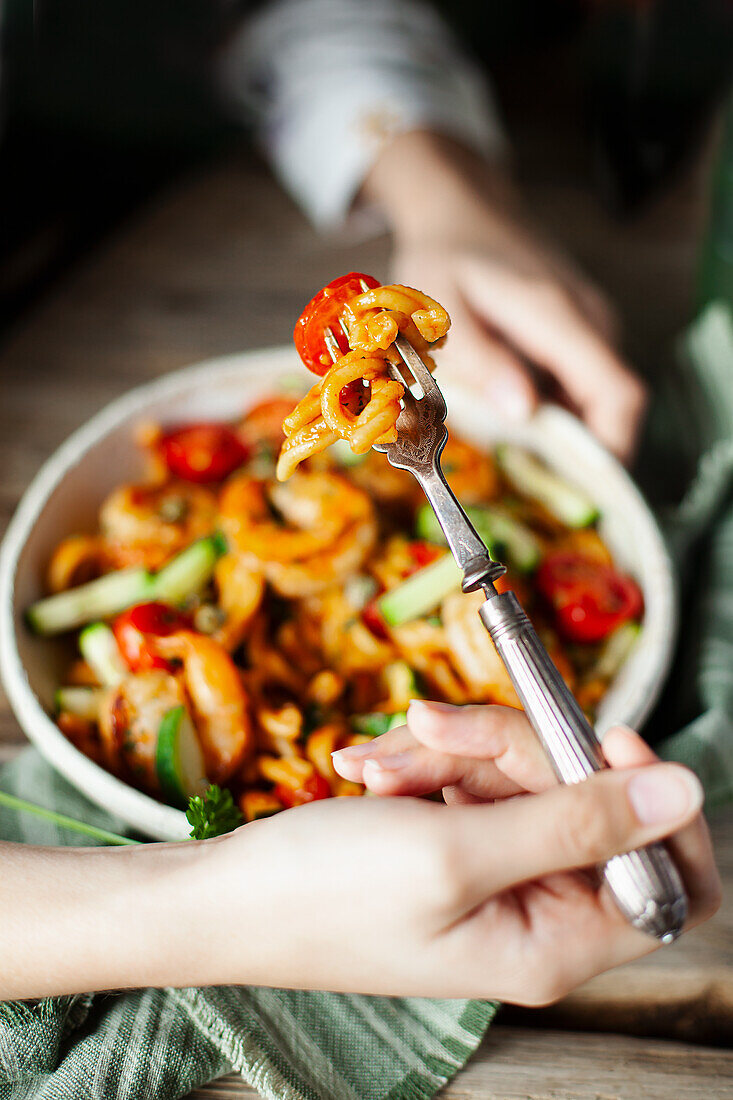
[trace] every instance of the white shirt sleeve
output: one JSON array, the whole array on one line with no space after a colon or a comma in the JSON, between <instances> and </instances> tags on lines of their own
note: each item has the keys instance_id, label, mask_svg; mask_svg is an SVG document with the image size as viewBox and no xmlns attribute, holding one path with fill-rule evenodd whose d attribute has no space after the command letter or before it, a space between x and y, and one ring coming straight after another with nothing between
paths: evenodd
<instances>
[{"instance_id":1,"label":"white shirt sleeve","mask_svg":"<svg viewBox=\"0 0 733 1100\"><path fill-rule=\"evenodd\" d=\"M279 179L318 227L335 227L343 222L381 145L396 133L426 128L449 135L490 157L502 153L504 141L489 90L479 70L466 57L435 10L418 0L281 0L267 5L240 27L222 59L221 76L226 96L254 119L258 137Z\"/></svg>"}]
</instances>

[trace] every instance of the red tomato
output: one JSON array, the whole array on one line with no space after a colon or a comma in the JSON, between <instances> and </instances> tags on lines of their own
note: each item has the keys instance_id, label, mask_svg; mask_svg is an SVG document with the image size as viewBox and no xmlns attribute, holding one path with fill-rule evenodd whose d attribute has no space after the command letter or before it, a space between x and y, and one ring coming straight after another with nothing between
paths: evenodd
<instances>
[{"instance_id":1,"label":"red tomato","mask_svg":"<svg viewBox=\"0 0 733 1100\"><path fill-rule=\"evenodd\" d=\"M382 616L378 606L378 597L375 597L364 607L361 613L361 619L364 624L371 632L376 637L381 640L388 640L389 637L386 624Z\"/></svg>"},{"instance_id":2,"label":"red tomato","mask_svg":"<svg viewBox=\"0 0 733 1100\"><path fill-rule=\"evenodd\" d=\"M553 607L558 629L565 638L573 642L586 643L600 642L624 621L638 617L643 609L643 596L636 582L607 565L572 552L559 552L546 558L538 572L536 580L538 590Z\"/></svg>"},{"instance_id":3,"label":"red tomato","mask_svg":"<svg viewBox=\"0 0 733 1100\"><path fill-rule=\"evenodd\" d=\"M324 340L324 329L331 328L343 354L349 350L347 340L338 323L339 316L345 303L352 297L362 292L361 282L371 289L381 285L373 277L355 272L351 272L332 281L310 301L296 323L294 334L295 346L305 366L317 375L324 375L330 366L332 361Z\"/></svg>"},{"instance_id":4,"label":"red tomato","mask_svg":"<svg viewBox=\"0 0 733 1100\"><path fill-rule=\"evenodd\" d=\"M315 773L303 784L302 788L293 789L283 784L277 785L274 792L276 796L282 803L287 808L326 798L331 797L330 785L320 774Z\"/></svg>"},{"instance_id":5,"label":"red tomato","mask_svg":"<svg viewBox=\"0 0 733 1100\"><path fill-rule=\"evenodd\" d=\"M158 602L148 602L136 605L119 615L113 623L112 627L119 648L126 663L133 672L160 669L171 671L174 666L167 660L157 654L155 650L155 638L169 635L177 631L190 628L190 623L187 617L165 604Z\"/></svg>"},{"instance_id":6,"label":"red tomato","mask_svg":"<svg viewBox=\"0 0 733 1100\"><path fill-rule=\"evenodd\" d=\"M409 545L409 550L410 554L413 559L416 569L420 569L436 560L439 553L439 548L425 540L412 541Z\"/></svg>"},{"instance_id":7,"label":"red tomato","mask_svg":"<svg viewBox=\"0 0 733 1100\"><path fill-rule=\"evenodd\" d=\"M182 480L205 483L221 481L246 460L248 451L234 432L227 425L202 423L182 427L164 434L160 444L165 462L172 474Z\"/></svg>"}]
</instances>

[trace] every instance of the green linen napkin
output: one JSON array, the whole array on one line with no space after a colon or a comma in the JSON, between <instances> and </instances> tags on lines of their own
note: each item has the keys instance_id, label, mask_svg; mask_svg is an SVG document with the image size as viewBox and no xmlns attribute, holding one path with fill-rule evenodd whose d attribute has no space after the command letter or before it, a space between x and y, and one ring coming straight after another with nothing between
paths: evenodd
<instances>
[{"instance_id":1,"label":"green linen napkin","mask_svg":"<svg viewBox=\"0 0 733 1100\"><path fill-rule=\"evenodd\" d=\"M686 460L694 474L679 503L659 513L679 572L682 597L681 634L674 665L662 699L645 733L663 758L680 761L695 770L704 785L708 810L733 799L733 308L719 300L710 304L683 338L677 371L671 371L659 389L650 427L651 433L666 442L657 449L658 466L671 470Z\"/></svg>"},{"instance_id":2,"label":"green linen napkin","mask_svg":"<svg viewBox=\"0 0 733 1100\"><path fill-rule=\"evenodd\" d=\"M287 1100L419 1100L433 1096L464 1064L479 1043L497 1008L493 1003L386 998L234 987L178 990L148 990L0 1005L0 1100L76 1100L80 1097L172 1100L234 1067L265 1097ZM713 303L683 340L683 371L660 388L651 420L648 471L662 471L662 489L669 489L670 471L687 471L688 488L676 506L666 508L662 516L688 598L675 671L648 731L664 757L683 761L699 773L711 804L733 797L733 318L726 304ZM31 750L0 772L0 788L104 828L122 833L123 824L91 805ZM87 840L40 820L0 808L0 838L38 844L86 844Z\"/></svg>"}]
</instances>

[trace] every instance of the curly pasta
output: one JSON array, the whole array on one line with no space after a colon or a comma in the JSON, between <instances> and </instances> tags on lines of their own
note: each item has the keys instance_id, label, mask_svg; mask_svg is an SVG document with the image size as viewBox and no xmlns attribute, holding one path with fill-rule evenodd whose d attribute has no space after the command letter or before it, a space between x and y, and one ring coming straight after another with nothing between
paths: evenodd
<instances>
[{"instance_id":1,"label":"curly pasta","mask_svg":"<svg viewBox=\"0 0 733 1100\"><path fill-rule=\"evenodd\" d=\"M339 438L347 440L355 454L364 454L375 444L395 443L404 385L388 377L386 361L397 336L403 334L412 344L430 368L435 366L426 351L447 334L451 319L441 305L420 291L401 285L375 287L353 297L345 303L338 321L348 335L349 351L338 357L326 374L305 396L283 423L286 439L282 446L277 466L277 477L283 481L288 479L300 463L324 450ZM350 408L345 396L356 392L361 405L357 412ZM361 391L353 389L361 383Z\"/></svg>"}]
</instances>

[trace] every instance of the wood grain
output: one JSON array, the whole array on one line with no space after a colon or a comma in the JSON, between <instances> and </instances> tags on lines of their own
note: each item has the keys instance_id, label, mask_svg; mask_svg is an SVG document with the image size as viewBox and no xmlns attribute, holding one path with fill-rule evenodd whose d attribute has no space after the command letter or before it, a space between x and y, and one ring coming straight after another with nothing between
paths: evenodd
<instances>
[{"instance_id":1,"label":"wood grain","mask_svg":"<svg viewBox=\"0 0 733 1100\"><path fill-rule=\"evenodd\" d=\"M441 1100L642 1100L733 1100L733 1053L682 1044L598 1035L571 1035L558 1031L536 1031L502 1027L492 1028L479 1051L457 1078L439 1093ZM236 1075L230 1075L192 1093L190 1100L253 1100L257 1095Z\"/></svg>"},{"instance_id":2,"label":"wood grain","mask_svg":"<svg viewBox=\"0 0 733 1100\"><path fill-rule=\"evenodd\" d=\"M124 224L20 323L0 353L0 469L0 523L6 523L19 497L42 462L67 435L110 399L139 383L198 359L288 340L301 303L336 271L356 268L386 275L387 245L383 239L362 243L316 237L258 164L234 158L177 184ZM733 1041L733 814L727 812L712 824L726 895L723 911L711 922L648 960L598 978L554 1008L510 1018L523 1026L496 1026L473 1062L444 1093L445 1098L480 1100L606 1100L644 1097L650 1100L722 1100L733 1095L733 1054L707 1047L591 1033L602 1029L723 1043ZM698 180L692 176L632 224L618 225L572 177L561 175L526 180L530 205L538 219L572 248L616 297L629 327L629 345L641 359L651 357L677 333L687 311L701 206ZM0 762L12 756L23 744L23 737L0 691ZM254 1093L233 1076L195 1093L198 1098L253 1097Z\"/></svg>"}]
</instances>

